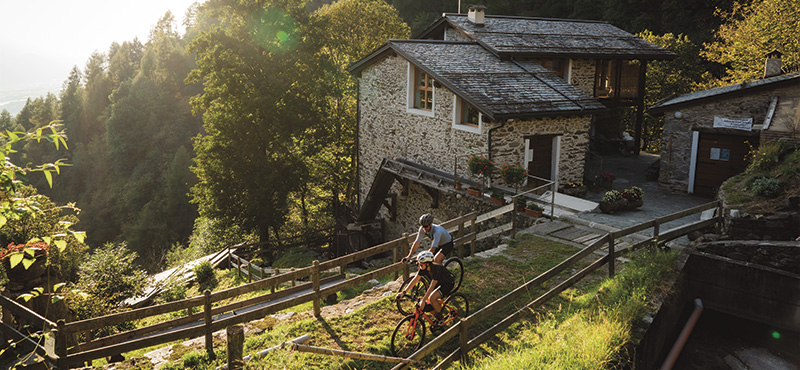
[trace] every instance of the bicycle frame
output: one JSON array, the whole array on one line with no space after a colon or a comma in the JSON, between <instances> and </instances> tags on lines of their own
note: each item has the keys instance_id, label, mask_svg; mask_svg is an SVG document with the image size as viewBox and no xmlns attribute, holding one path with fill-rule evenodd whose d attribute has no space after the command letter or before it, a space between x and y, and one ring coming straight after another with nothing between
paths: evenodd
<instances>
[{"instance_id":1,"label":"bicycle frame","mask_svg":"<svg viewBox=\"0 0 800 370\"><path fill-rule=\"evenodd\" d=\"M435 327L434 322L436 322L432 319L430 314L425 311L420 307L416 307L414 315L414 319L410 321L409 325L406 329L405 334L404 334L406 338L411 339L414 337L416 330L417 324L419 321L420 317L424 318L428 323L432 329ZM446 326L461 315L456 311L458 314L454 316L448 314L442 324L442 326ZM444 303L444 300L440 299L439 300L442 306L442 310L439 312L446 310L451 313L454 309L449 305Z\"/></svg>"}]
</instances>

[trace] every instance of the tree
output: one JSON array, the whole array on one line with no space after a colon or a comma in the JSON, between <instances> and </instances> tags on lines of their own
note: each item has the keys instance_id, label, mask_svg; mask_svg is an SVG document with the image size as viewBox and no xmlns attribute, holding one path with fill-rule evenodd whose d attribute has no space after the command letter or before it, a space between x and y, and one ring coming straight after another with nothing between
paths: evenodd
<instances>
[{"instance_id":1,"label":"tree","mask_svg":"<svg viewBox=\"0 0 800 370\"><path fill-rule=\"evenodd\" d=\"M685 35L674 35L670 33L659 36L647 30L636 35L647 41L671 51L677 55L677 59L670 61L650 61L647 66L645 102L645 106L651 106L663 99L688 93L698 90L712 79L709 73L705 72L703 68L705 62L699 55L700 47L695 44ZM647 115L645 120L642 138L643 149L647 151L661 151L661 133L663 129L663 117L654 117Z\"/></svg>"},{"instance_id":2,"label":"tree","mask_svg":"<svg viewBox=\"0 0 800 370\"><path fill-rule=\"evenodd\" d=\"M203 10L219 21L219 25L199 34L190 44L190 51L196 55L197 68L189 74L189 82L203 82L205 88L202 94L191 99L194 109L202 112L205 132L194 138L195 162L193 169L200 181L191 190L192 202L198 205L200 215L218 220L225 226L239 225L247 231L256 231L262 241L268 241L271 231L277 230L285 222L289 195L300 186L305 170L296 141L296 136L318 120L316 102L308 98L315 95L315 50L307 38L308 14L301 2L293 0L277 1L209 1Z\"/></svg>"},{"instance_id":3,"label":"tree","mask_svg":"<svg viewBox=\"0 0 800 370\"><path fill-rule=\"evenodd\" d=\"M704 56L711 60L728 66L727 73L723 81L727 83L737 83L763 78L764 59L766 54L776 50L782 53L783 71L800 70L800 11L797 0L754 0L752 1L736 1L731 12L718 11L724 22L716 32L716 41L705 45Z\"/></svg>"}]
</instances>

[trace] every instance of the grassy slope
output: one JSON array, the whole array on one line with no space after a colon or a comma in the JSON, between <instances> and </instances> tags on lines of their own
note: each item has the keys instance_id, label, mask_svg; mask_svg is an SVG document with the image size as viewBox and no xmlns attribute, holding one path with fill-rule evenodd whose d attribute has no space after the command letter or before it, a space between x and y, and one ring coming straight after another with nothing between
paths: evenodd
<instances>
[{"instance_id":1,"label":"grassy slope","mask_svg":"<svg viewBox=\"0 0 800 370\"><path fill-rule=\"evenodd\" d=\"M470 356L478 362L467 369L570 368L604 368L598 365L623 361L633 322L644 310L644 302L661 279L661 272L651 268L633 277L623 272L611 283L597 284L606 274L602 269L594 275L594 283L585 283L580 287L567 291L538 312L530 312L527 318L503 333L497 340L472 351ZM315 346L390 356L389 343L391 334L401 317L390 298L385 297L346 316L316 319L306 312L287 322L268 318L257 323L266 331L246 338L245 353L252 354L308 333L312 338L307 344ZM474 312L577 252L577 248L527 235L511 245L505 253L509 257L497 256L487 259L473 259L467 262L465 280L462 291L470 299L470 311ZM285 349L276 351L262 359L247 364L246 369L389 369L393 364L294 352ZM220 358L209 364L200 347L194 350L185 348L172 357L175 362L161 369L200 368L213 368L224 363L224 343L214 343ZM470 332L474 336L514 310L513 306L504 312L498 312L487 323ZM453 343L425 359L432 366L456 347ZM669 258L648 256L645 260L653 265L670 266ZM543 286L539 292L531 293L522 304L533 299L547 289Z\"/></svg>"},{"instance_id":2,"label":"grassy slope","mask_svg":"<svg viewBox=\"0 0 800 370\"><path fill-rule=\"evenodd\" d=\"M722 187L727 203L733 207L741 208L744 212L753 214L766 213L772 213L784 209L787 205L789 197L800 196L800 151L784 150L775 143L763 145L759 150L759 154L747 170L723 183ZM761 177L775 179L779 182L781 191L776 197L763 196L756 193L753 186L755 180Z\"/></svg>"}]
</instances>

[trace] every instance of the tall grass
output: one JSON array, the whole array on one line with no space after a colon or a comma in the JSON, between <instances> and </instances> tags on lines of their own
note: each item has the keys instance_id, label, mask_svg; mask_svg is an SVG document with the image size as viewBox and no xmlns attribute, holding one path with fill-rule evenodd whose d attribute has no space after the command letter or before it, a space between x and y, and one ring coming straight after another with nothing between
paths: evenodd
<instances>
[{"instance_id":1,"label":"tall grass","mask_svg":"<svg viewBox=\"0 0 800 370\"><path fill-rule=\"evenodd\" d=\"M569 290L531 320L520 324L513 336L505 336L498 348L478 350L483 356L475 356L472 363L456 365L457 369L465 370L570 369L606 369L627 367L632 358L629 349L639 339L633 329L647 311L647 301L657 292L664 289L662 282L670 275L675 274L674 265L677 253L654 250L648 250L641 253L616 276L585 288L584 292Z\"/></svg>"}]
</instances>

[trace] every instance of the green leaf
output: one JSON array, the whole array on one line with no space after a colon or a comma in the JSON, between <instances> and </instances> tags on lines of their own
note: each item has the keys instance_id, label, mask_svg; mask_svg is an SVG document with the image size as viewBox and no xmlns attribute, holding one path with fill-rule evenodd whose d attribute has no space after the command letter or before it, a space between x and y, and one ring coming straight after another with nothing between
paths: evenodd
<instances>
[{"instance_id":1,"label":"green leaf","mask_svg":"<svg viewBox=\"0 0 800 370\"><path fill-rule=\"evenodd\" d=\"M89 294L84 292L77 292L76 295L83 299L87 299L89 296Z\"/></svg>"},{"instance_id":2,"label":"green leaf","mask_svg":"<svg viewBox=\"0 0 800 370\"><path fill-rule=\"evenodd\" d=\"M44 293L44 288L42 287L36 287L31 291L37 292L36 296L40 295Z\"/></svg>"},{"instance_id":3,"label":"green leaf","mask_svg":"<svg viewBox=\"0 0 800 370\"><path fill-rule=\"evenodd\" d=\"M17 265L22 261L24 256L23 254L19 252L14 252L16 253L12 253L9 257L10 264L10 268L14 268Z\"/></svg>"},{"instance_id":4,"label":"green leaf","mask_svg":"<svg viewBox=\"0 0 800 370\"><path fill-rule=\"evenodd\" d=\"M55 284L53 288L53 291L57 291L61 288L67 284L65 283L57 283L59 284Z\"/></svg>"},{"instance_id":5,"label":"green leaf","mask_svg":"<svg viewBox=\"0 0 800 370\"><path fill-rule=\"evenodd\" d=\"M60 252L62 252L66 249L67 245L67 242L64 240L55 240L54 243Z\"/></svg>"},{"instance_id":6,"label":"green leaf","mask_svg":"<svg viewBox=\"0 0 800 370\"><path fill-rule=\"evenodd\" d=\"M81 243L83 243L86 236L86 232L71 232L74 237Z\"/></svg>"},{"instance_id":7,"label":"green leaf","mask_svg":"<svg viewBox=\"0 0 800 370\"><path fill-rule=\"evenodd\" d=\"M47 236L43 237L42 238L43 242L44 242L49 245L51 245L51 239L52 241L51 237Z\"/></svg>"},{"instance_id":8,"label":"green leaf","mask_svg":"<svg viewBox=\"0 0 800 370\"><path fill-rule=\"evenodd\" d=\"M24 253L32 257L35 257L36 250L33 248L25 248L24 251Z\"/></svg>"},{"instance_id":9,"label":"green leaf","mask_svg":"<svg viewBox=\"0 0 800 370\"><path fill-rule=\"evenodd\" d=\"M4 226L6 223L7 222L7 218L4 216L0 215L0 227Z\"/></svg>"},{"instance_id":10,"label":"green leaf","mask_svg":"<svg viewBox=\"0 0 800 370\"><path fill-rule=\"evenodd\" d=\"M29 268L35 261L35 259L30 259L26 258L22 260L22 264L23 264L25 270L29 269Z\"/></svg>"},{"instance_id":11,"label":"green leaf","mask_svg":"<svg viewBox=\"0 0 800 370\"><path fill-rule=\"evenodd\" d=\"M51 171L45 170L43 171L48 183L50 188L52 188L52 176L50 172Z\"/></svg>"},{"instance_id":12,"label":"green leaf","mask_svg":"<svg viewBox=\"0 0 800 370\"><path fill-rule=\"evenodd\" d=\"M28 302L31 298L35 297L32 294L26 293L18 296L17 299L22 299L26 302Z\"/></svg>"},{"instance_id":13,"label":"green leaf","mask_svg":"<svg viewBox=\"0 0 800 370\"><path fill-rule=\"evenodd\" d=\"M59 295L53 295L51 298L51 303L56 303L64 299L64 297Z\"/></svg>"}]
</instances>

